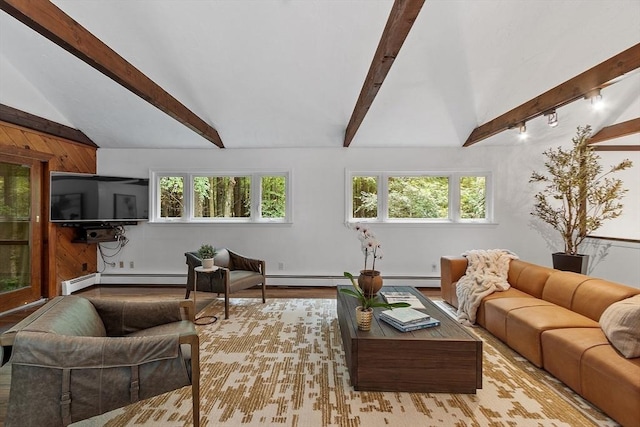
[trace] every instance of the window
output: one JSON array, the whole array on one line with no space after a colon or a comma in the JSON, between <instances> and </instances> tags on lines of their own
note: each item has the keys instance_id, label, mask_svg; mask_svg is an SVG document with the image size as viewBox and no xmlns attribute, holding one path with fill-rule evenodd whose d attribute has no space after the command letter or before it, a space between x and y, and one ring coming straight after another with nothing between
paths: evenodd
<instances>
[{"instance_id":1,"label":"window","mask_svg":"<svg viewBox=\"0 0 640 427\"><path fill-rule=\"evenodd\" d=\"M152 188L155 208L151 222L290 222L290 211L289 172L266 173L227 173L223 174L206 172L188 173L174 173L152 172Z\"/></svg>"},{"instance_id":2,"label":"window","mask_svg":"<svg viewBox=\"0 0 640 427\"><path fill-rule=\"evenodd\" d=\"M159 216L163 218L181 218L184 213L184 176L161 176L158 181L160 194L160 209Z\"/></svg>"},{"instance_id":3,"label":"window","mask_svg":"<svg viewBox=\"0 0 640 427\"><path fill-rule=\"evenodd\" d=\"M430 173L426 172L416 173L389 173L347 172L348 190L348 210L347 217L348 221L367 220L385 222L490 222L489 207L490 173Z\"/></svg>"}]
</instances>

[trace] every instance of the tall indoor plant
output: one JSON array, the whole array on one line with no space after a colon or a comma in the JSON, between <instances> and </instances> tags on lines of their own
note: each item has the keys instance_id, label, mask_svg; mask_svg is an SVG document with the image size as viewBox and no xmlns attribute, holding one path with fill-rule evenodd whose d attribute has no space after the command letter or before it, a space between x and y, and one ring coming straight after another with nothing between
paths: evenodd
<instances>
[{"instance_id":1,"label":"tall indoor plant","mask_svg":"<svg viewBox=\"0 0 640 427\"><path fill-rule=\"evenodd\" d=\"M591 126L577 127L577 133L572 139L572 147L566 151L561 147L544 151L546 158L544 173L533 172L529 182L542 183L546 186L535 195L535 205L531 214L547 223L560 234L564 242L564 251L554 254L554 268L569 270L586 273L588 257L578 253L579 246L589 234L600 228L605 220L616 218L621 214L623 205L619 201L627 190L623 189L621 180L610 176L614 173L632 167L632 162L626 159L604 172L599 162L600 158L589 144L591 133ZM579 267L564 267L556 262L566 256L576 258L580 261Z\"/></svg>"}]
</instances>

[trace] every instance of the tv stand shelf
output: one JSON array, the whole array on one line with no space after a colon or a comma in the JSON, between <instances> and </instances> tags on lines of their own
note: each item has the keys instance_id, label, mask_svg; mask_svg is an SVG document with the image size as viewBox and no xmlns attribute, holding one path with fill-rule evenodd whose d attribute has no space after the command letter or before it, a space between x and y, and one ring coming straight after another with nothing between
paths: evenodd
<instances>
[{"instance_id":1,"label":"tv stand shelf","mask_svg":"<svg viewBox=\"0 0 640 427\"><path fill-rule=\"evenodd\" d=\"M62 224L62 226L75 228L75 238L71 241L74 243L88 243L111 242L118 241L120 237L123 233L122 226L127 225L136 225L138 222L130 222L122 221L124 222L94 223L88 223Z\"/></svg>"}]
</instances>

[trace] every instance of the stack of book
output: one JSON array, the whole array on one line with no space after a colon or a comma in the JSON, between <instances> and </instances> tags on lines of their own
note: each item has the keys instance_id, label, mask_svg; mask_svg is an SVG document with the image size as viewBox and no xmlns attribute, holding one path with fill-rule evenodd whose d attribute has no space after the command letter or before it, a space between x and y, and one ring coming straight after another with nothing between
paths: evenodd
<instances>
[{"instance_id":1,"label":"stack of book","mask_svg":"<svg viewBox=\"0 0 640 427\"><path fill-rule=\"evenodd\" d=\"M398 308L391 310L385 310L380 313L380 319L400 330L404 332L412 331L436 326L440 325L440 321L424 313L409 307L407 308Z\"/></svg>"}]
</instances>

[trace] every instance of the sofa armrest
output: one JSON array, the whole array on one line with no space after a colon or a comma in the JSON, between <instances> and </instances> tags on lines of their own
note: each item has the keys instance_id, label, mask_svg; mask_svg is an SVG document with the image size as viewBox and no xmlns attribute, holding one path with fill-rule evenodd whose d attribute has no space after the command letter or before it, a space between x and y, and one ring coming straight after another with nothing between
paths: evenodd
<instances>
[{"instance_id":1,"label":"sofa armrest","mask_svg":"<svg viewBox=\"0 0 640 427\"><path fill-rule=\"evenodd\" d=\"M455 289L455 285L460 278L465 274L467 266L467 260L465 257L457 256L442 256L440 261L441 267L441 294L443 299L455 307L457 307L457 298Z\"/></svg>"},{"instance_id":2,"label":"sofa armrest","mask_svg":"<svg viewBox=\"0 0 640 427\"><path fill-rule=\"evenodd\" d=\"M94 306L102 320L108 336L122 336L130 334L137 331L169 323L181 321L185 318L183 300L155 301L127 301L92 298L89 300Z\"/></svg>"}]
</instances>

